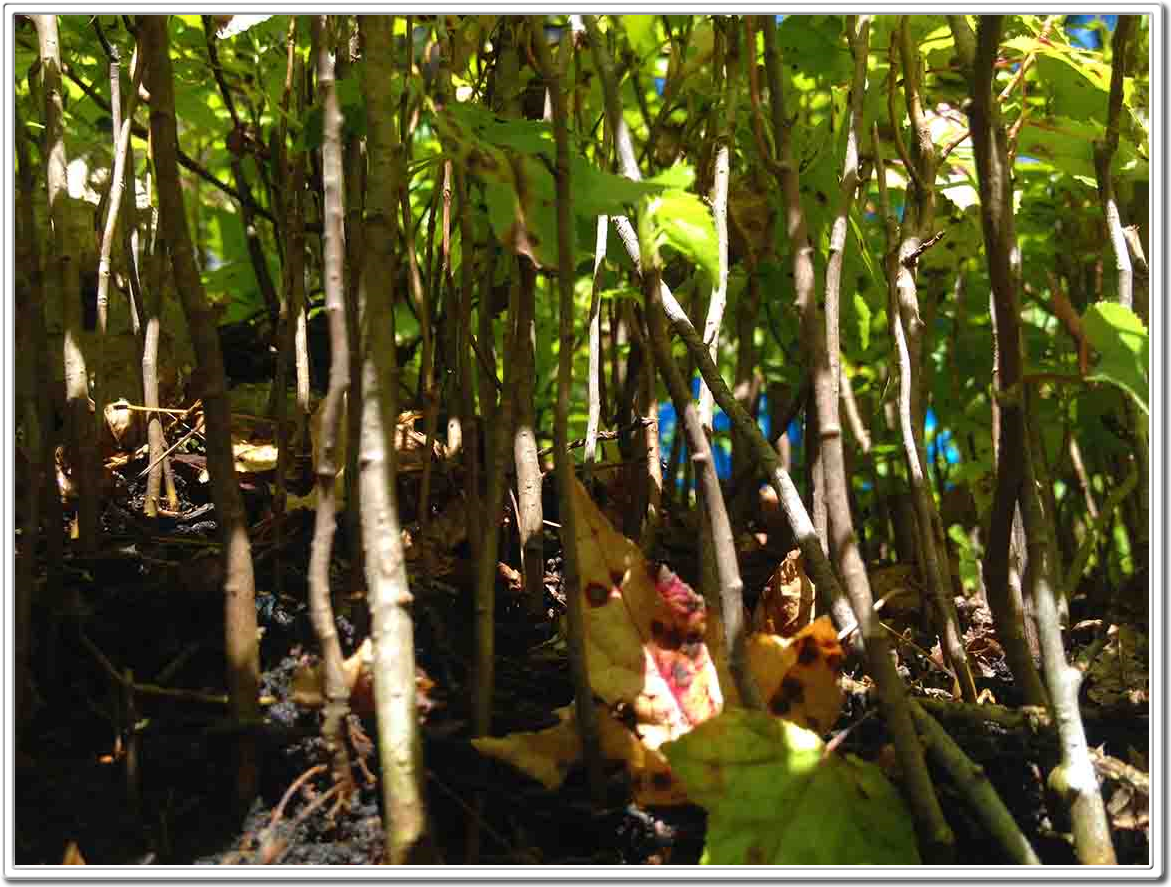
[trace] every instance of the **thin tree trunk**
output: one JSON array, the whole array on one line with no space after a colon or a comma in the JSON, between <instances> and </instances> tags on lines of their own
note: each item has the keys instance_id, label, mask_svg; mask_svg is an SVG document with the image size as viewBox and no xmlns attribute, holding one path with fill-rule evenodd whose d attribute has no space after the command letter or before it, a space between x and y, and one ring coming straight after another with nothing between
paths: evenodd
<instances>
[{"instance_id":1,"label":"thin tree trunk","mask_svg":"<svg viewBox=\"0 0 1171 887\"><path fill-rule=\"evenodd\" d=\"M303 309L304 253L304 152L287 153L283 126L278 141L278 172L274 194L278 196L278 214L284 218L281 229L288 240L284 250L283 281L277 328L277 357L271 406L278 454L272 506L273 520L273 594L282 594L284 585L284 539L287 498L287 479L291 458L288 413L288 374L295 347L296 321ZM295 110L299 116L304 109L304 59L296 48L296 18L291 18L287 44L287 68L285 90L282 100L282 118L287 114L291 97L295 91Z\"/></svg>"},{"instance_id":2,"label":"thin tree trunk","mask_svg":"<svg viewBox=\"0 0 1171 887\"><path fill-rule=\"evenodd\" d=\"M517 336L515 344L516 371L513 389L515 418L513 453L517 484L518 514L517 518L523 566L525 596L531 613L544 616L544 581L545 569L542 488L543 480L535 432L534 395L535 301L536 271L530 260L521 256L518 260L520 284L516 322Z\"/></svg>"},{"instance_id":3,"label":"thin tree trunk","mask_svg":"<svg viewBox=\"0 0 1171 887\"><path fill-rule=\"evenodd\" d=\"M456 323L455 349L457 366L458 399L466 481L466 492L469 497L468 532L474 558L478 557L483 536L483 520L485 516L480 505L480 473L479 438L475 425L475 413L474 354L471 348L471 318L473 295L475 239L471 210L471 189L467 173L461 168L456 168L455 178L460 200L458 217L461 241L461 260L460 293Z\"/></svg>"},{"instance_id":4,"label":"thin tree trunk","mask_svg":"<svg viewBox=\"0 0 1171 887\"><path fill-rule=\"evenodd\" d=\"M135 175L135 159L132 140L127 143L124 174L129 178L131 208L128 216L123 216L123 223L118 226L121 237L121 246L126 264L126 279L128 284L128 306L130 311L131 329L139 344L142 347L144 332L143 330L143 311L144 311L138 242L139 243L139 214L137 205L137 180ZM130 113L128 103L124 103L121 95L121 65L119 51L116 47L108 47L113 147L116 154L118 150L119 136L122 131L123 105L127 104L126 117L130 120L131 130L134 127L133 115ZM144 66L137 64L137 51L132 60L132 71L144 71ZM101 33L101 27L97 20L94 21L95 30ZM141 74L134 91L141 84ZM101 309L101 299L99 298L99 313ZM101 38L106 45L104 34ZM100 284L100 268L99 268L99 284Z\"/></svg>"},{"instance_id":5,"label":"thin tree trunk","mask_svg":"<svg viewBox=\"0 0 1171 887\"><path fill-rule=\"evenodd\" d=\"M104 366L101 357L107 338L110 271L110 257L117 229L127 170L127 161L130 145L131 125L136 108L144 70L136 51L132 60L132 83L125 109L125 119L115 128L114 160L111 175L107 212L100 247L96 303L97 331L93 352L94 362L100 367ZM95 438L100 440L105 424L105 398L102 392L104 380L101 372L94 374L93 398L97 408L95 412ZM119 67L116 60L113 64L112 87L118 81ZM120 108L119 98L115 94L112 98L112 108Z\"/></svg>"},{"instance_id":6,"label":"thin tree trunk","mask_svg":"<svg viewBox=\"0 0 1171 887\"><path fill-rule=\"evenodd\" d=\"M349 389L357 397L361 389L362 360L359 328L358 293L364 243L362 219L366 184L365 161L360 137L352 134L345 138L342 163L345 186L345 301L348 356ZM352 591L360 592L364 582L364 575L358 452L360 447L361 410L356 406L345 413L346 430L345 475L346 507L344 518L349 559L349 586ZM349 67L360 60L359 34L356 25L347 25L339 36L336 52L338 80L347 77Z\"/></svg>"},{"instance_id":7,"label":"thin tree trunk","mask_svg":"<svg viewBox=\"0 0 1171 887\"><path fill-rule=\"evenodd\" d=\"M140 16L139 31L151 99L150 124L162 224L170 250L176 286L182 302L201 379L206 428L207 463L217 518L222 531L224 558L225 648L227 659L227 679L231 714L242 727L258 722L259 661L253 566L243 503L235 473L225 372L215 321L200 280L185 216L176 152L178 142L167 21L165 16ZM257 789L257 767L255 739L249 731L240 736L236 790L239 801L249 804Z\"/></svg>"},{"instance_id":8,"label":"thin tree trunk","mask_svg":"<svg viewBox=\"0 0 1171 887\"><path fill-rule=\"evenodd\" d=\"M602 272L607 250L609 217L604 215L597 218L590 308L588 322L588 414L585 444L583 479L589 489L593 467L597 459L597 437L601 421L602 409L603 362L601 346L601 288ZM602 130L601 150L599 155L607 165L612 152L613 136L607 125ZM576 46L588 38L580 15L572 15L570 21ZM582 64L580 55L575 52L575 96L581 87ZM580 100L575 109L579 117L582 110ZM674 448L672 454L672 469L676 466ZM673 485L674 473L669 476Z\"/></svg>"},{"instance_id":9,"label":"thin tree trunk","mask_svg":"<svg viewBox=\"0 0 1171 887\"><path fill-rule=\"evenodd\" d=\"M588 416L585 449L585 470L587 479L597 458L597 438L601 415L601 380L602 376L601 357L600 289L602 268L606 255L609 218L603 215L597 219L594 265L591 289L591 299L588 322Z\"/></svg>"},{"instance_id":10,"label":"thin tree trunk","mask_svg":"<svg viewBox=\"0 0 1171 887\"><path fill-rule=\"evenodd\" d=\"M762 711L764 705L747 661L743 590L732 529L712 457L711 448L689 388L672 356L660 301L660 259L652 255L648 266L644 264L643 286L646 299L649 336L677 413L677 435L685 433L703 492L704 518L704 534L709 541L719 585L718 603L722 618L728 666L743 706Z\"/></svg>"},{"instance_id":11,"label":"thin tree trunk","mask_svg":"<svg viewBox=\"0 0 1171 887\"><path fill-rule=\"evenodd\" d=\"M155 236L155 253L150 257L149 288L145 301L146 321L141 364L145 407L152 410L160 408L158 357L161 334L163 294L167 270L168 248L164 236ZM170 459L165 456L166 442L159 413L148 413L148 447L151 467L147 479L147 490L144 499L144 514L151 518L158 517L163 476ZM172 479L167 483L168 505L173 510L179 506L177 493Z\"/></svg>"},{"instance_id":12,"label":"thin tree trunk","mask_svg":"<svg viewBox=\"0 0 1171 887\"><path fill-rule=\"evenodd\" d=\"M720 330L726 305L728 269L728 238L727 207L730 172L729 147L725 140L716 151L711 199L717 236L718 276L712 287L704 329L704 341L714 362L718 360ZM712 521L701 521L700 549L701 561L699 590L710 606L718 606L730 641L733 637L733 629L728 627L730 617L734 626L739 613L726 613L717 592L719 587L717 555L712 530ZM714 401L710 389L701 380L699 392L697 416L707 445L707 459L712 460L711 444L714 430ZM672 452L672 466L676 465L676 450L682 452L686 438L680 406L676 403L676 421L675 440ZM698 452L692 448L692 460L703 474L707 469ZM698 489L699 504L705 507L706 485L701 484ZM690 481L683 487L683 502L687 504L690 487ZM691 367L685 383L689 387ZM664 367L664 379L671 369ZM725 98L733 91L724 89ZM653 299L658 304L657 290ZM733 649L728 646L729 656Z\"/></svg>"},{"instance_id":13,"label":"thin tree trunk","mask_svg":"<svg viewBox=\"0 0 1171 887\"><path fill-rule=\"evenodd\" d=\"M1024 610L1010 592L1008 582L1010 540L1023 474L1021 455L1027 445L1023 399L1020 392L1023 359L1017 288L1018 272L1012 258L1015 247L1006 136L992 92L995 59L998 46L1001 20L997 17L985 17L979 50L961 58L970 71L972 99L970 126L979 182L982 225L995 309L994 322L999 373L996 390L1000 410L998 443L997 484L993 500L988 547L984 562L984 580L1002 648L1027 704L1045 704L1046 694L1024 638ZM951 19L958 46L976 46L969 29L961 16Z\"/></svg>"},{"instance_id":14,"label":"thin tree trunk","mask_svg":"<svg viewBox=\"0 0 1171 887\"><path fill-rule=\"evenodd\" d=\"M649 556L653 550L662 520L663 477L658 416L657 377L655 356L650 344L646 325L641 326L644 344L643 360L636 406L643 423L641 433L642 439L640 450L645 453L646 462L645 471L647 477L645 516L639 542L641 549Z\"/></svg>"},{"instance_id":15,"label":"thin tree trunk","mask_svg":"<svg viewBox=\"0 0 1171 887\"><path fill-rule=\"evenodd\" d=\"M934 183L939 163L923 106L919 51L911 37L909 16L901 17L897 45L901 59L907 109L914 137L908 150L898 133L902 121L894 119L894 81L888 85L895 140L911 178L896 252L888 257L890 300L888 315L900 367L900 426L916 521L916 562L924 585L930 590L941 647L956 676L963 698L974 702L977 693L956 617L947 558L936 532L939 521L928 473L924 433L926 376L923 355L927 322L921 314L916 275L916 258L930 243L935 214ZM895 51L892 45L892 78Z\"/></svg>"},{"instance_id":16,"label":"thin tree trunk","mask_svg":"<svg viewBox=\"0 0 1171 887\"><path fill-rule=\"evenodd\" d=\"M757 261L754 256L747 259L750 269L747 285L738 302L735 320L737 339L737 349L733 392L746 411L755 416L757 387L754 378L759 360L754 337L760 325L761 295L759 277L756 273ZM738 431L732 430L732 474L737 477L744 471L744 465L752 463L751 448ZM806 447L806 453L817 454L817 447Z\"/></svg>"},{"instance_id":17,"label":"thin tree trunk","mask_svg":"<svg viewBox=\"0 0 1171 887\"><path fill-rule=\"evenodd\" d=\"M39 233L37 229L33 201L34 178L30 162L27 133L23 124L15 127L18 176L16 227L17 284L15 289L18 357L16 361L17 389L22 395L17 407L17 415L22 421L24 450L27 455L26 500L23 504L24 512L19 555L16 560L14 607L14 667L16 738L19 744L31 716L29 703L31 687L32 609L37 558L41 532L42 503L45 498L45 473L52 463L45 460L51 450L43 444L51 435L50 377L38 374L38 364L45 362L46 348L43 280L41 274ZM61 538L60 521L56 525L48 524L49 535Z\"/></svg>"},{"instance_id":18,"label":"thin tree trunk","mask_svg":"<svg viewBox=\"0 0 1171 887\"><path fill-rule=\"evenodd\" d=\"M420 321L423 350L420 368L418 389L423 395L425 447L428 454L432 451L438 423L439 401L433 380L437 354L430 323L424 324ZM431 284L426 295L435 299L440 292L451 293L449 260L450 254L449 230L452 171L450 161L444 163L441 191L443 203L443 220L440 267L436 273L431 274ZM432 460L428 458L424 465L420 483L418 520L421 528L425 528L430 516L430 496L433 472ZM449 456L454 456L462 444L457 411L453 411L449 419L446 440Z\"/></svg>"},{"instance_id":19,"label":"thin tree trunk","mask_svg":"<svg viewBox=\"0 0 1171 887\"><path fill-rule=\"evenodd\" d=\"M430 488L433 468L432 457L439 403L434 381L436 356L430 295L424 288L418 262L410 202L409 181L404 174L397 184L404 239L403 247L407 258L408 292L417 313L422 343L418 389L423 400L426 441L425 450L427 454L420 491L420 526L425 527L429 518ZM404 162L410 164L410 142L409 134L400 129L400 139L405 153Z\"/></svg>"},{"instance_id":20,"label":"thin tree trunk","mask_svg":"<svg viewBox=\"0 0 1171 887\"><path fill-rule=\"evenodd\" d=\"M590 789L595 802L602 802L604 787L596 711L589 681L584 632L584 594L580 586L573 493L574 477L572 455L568 448L568 412L572 380L574 273L571 162L565 97L561 89L562 72L555 70L545 38L543 18L534 17L530 21L530 39L546 82L553 109L553 126L556 145L556 179L558 235L559 343L558 391L555 419L555 467L559 499L564 562L563 585L568 608L570 669L574 680L576 721L582 742ZM571 54L563 48L563 65Z\"/></svg>"},{"instance_id":21,"label":"thin tree trunk","mask_svg":"<svg viewBox=\"0 0 1171 887\"><path fill-rule=\"evenodd\" d=\"M473 728L477 736L490 735L495 671L495 592L498 573L500 525L507 482L508 457L513 441L512 416L512 398L507 395L514 382L515 362L511 356L513 350L506 339L505 346L506 353L504 387L492 421L485 423L484 445L491 459L486 461L486 488L482 545L477 563L475 594L476 649Z\"/></svg>"},{"instance_id":22,"label":"thin tree trunk","mask_svg":"<svg viewBox=\"0 0 1171 887\"><path fill-rule=\"evenodd\" d=\"M629 403L625 393L633 390L630 375L639 360L641 375L640 401L635 411L639 417L653 422L636 435L635 445L622 455L638 464L644 458L648 461L631 490L631 496L636 507L629 512L623 528L627 536L640 535L635 523L641 524L646 516L646 528L641 532L640 544L647 550L653 539L658 520L662 491L662 468L659 459L657 409L654 396L653 360L648 343L638 341L637 321L632 310L626 316L627 332L633 339L619 403ZM582 16L594 59L603 83L607 127L612 136L622 175L635 181L641 178L628 127L621 113L615 69L595 16ZM629 220L622 215L610 219L624 241L637 238ZM617 420L619 425L626 425L635 414L620 408Z\"/></svg>"},{"instance_id":23,"label":"thin tree trunk","mask_svg":"<svg viewBox=\"0 0 1171 887\"><path fill-rule=\"evenodd\" d=\"M1069 805L1076 853L1084 865L1113 865L1117 862L1101 790L1089 751L1078 700L1083 672L1067 662L1059 617L1059 598L1060 567L1056 562L1051 516L1046 513L1034 471L1035 456L1027 446L1024 452L1025 469L1021 499L1029 547L1030 596L1036 606L1043 667L1061 752L1061 762L1049 773L1048 784ZM999 24L988 26L982 20L978 38L981 51L990 42L994 51L999 42Z\"/></svg>"},{"instance_id":24,"label":"thin tree trunk","mask_svg":"<svg viewBox=\"0 0 1171 887\"><path fill-rule=\"evenodd\" d=\"M307 437L307 423L311 413L310 374L307 321L308 309L305 288L306 243L304 236L304 227L309 208L305 204L303 190L295 192L301 199L301 231L290 233L290 250L301 244L295 260L300 265L300 273L295 273L297 265L292 266L290 277L292 303L290 307L295 324L293 341L298 419L296 440L303 446ZM298 111L311 100L311 77L307 65L298 63L293 74L297 80ZM301 174L307 177L306 165L308 158L301 156Z\"/></svg>"},{"instance_id":25,"label":"thin tree trunk","mask_svg":"<svg viewBox=\"0 0 1171 887\"><path fill-rule=\"evenodd\" d=\"M1094 143L1094 160L1099 198L1105 218L1111 249L1114 255L1117 278L1117 301L1124 306L1133 309L1133 268L1115 193L1111 172L1113 157L1117 150L1128 44L1137 20L1135 15L1119 16L1113 35L1112 50L1113 54L1111 84L1108 102L1106 133L1105 140Z\"/></svg>"},{"instance_id":26,"label":"thin tree trunk","mask_svg":"<svg viewBox=\"0 0 1171 887\"><path fill-rule=\"evenodd\" d=\"M1117 302L1127 308L1134 310L1134 275L1132 261L1111 175L1111 166L1118 142L1128 44L1137 26L1137 15L1124 15L1119 17L1114 33L1112 46L1113 60L1105 141L1094 144L1094 158L1099 196L1114 257L1117 282ZM1140 474L1136 489L1138 509L1134 540L1145 557L1149 508L1149 443L1146 416L1127 398L1125 409L1128 424L1134 429L1136 448L1135 459Z\"/></svg>"},{"instance_id":27,"label":"thin tree trunk","mask_svg":"<svg viewBox=\"0 0 1171 887\"><path fill-rule=\"evenodd\" d=\"M388 283L396 280L395 235L395 210L398 199L398 179L404 174L397 163L400 144L395 132L390 86L394 78L392 59L393 18L389 16L360 16L359 23L368 53L362 81L370 122L367 138L370 184L368 196L365 264L359 298L362 304L363 374L360 479L368 595L373 624L374 684L386 843L385 860L392 864L428 861L432 858L424 792L425 776L416 707L413 619L397 505L395 430L399 381L394 322L395 294Z\"/></svg>"},{"instance_id":28,"label":"thin tree trunk","mask_svg":"<svg viewBox=\"0 0 1171 887\"><path fill-rule=\"evenodd\" d=\"M335 87L333 54L328 35L328 16L314 16L313 24L318 90L324 108L322 166L324 192L324 272L325 306L329 324L331 355L328 390L320 408L320 435L315 467L318 498L315 528L308 569L311 620L321 648L324 704L322 732L335 783L341 786L338 800L348 804L355 788L343 729L349 712L349 689L343 669L343 657L333 611L329 578L332 544L336 526L336 480L344 452L339 452L338 439L344 418L349 381L349 360L345 313L344 274L342 150L341 137L342 117Z\"/></svg>"},{"instance_id":29,"label":"thin tree trunk","mask_svg":"<svg viewBox=\"0 0 1171 887\"><path fill-rule=\"evenodd\" d=\"M866 64L869 48L869 16L849 16L847 20L847 39L855 60L855 68L850 90L849 117L847 123L846 148L839 188L839 200L830 235L830 252L826 269L824 322L825 328L825 346L828 380L823 381L821 390L828 389L831 402L826 410L819 405L813 415L825 413L840 421L840 385L842 376L839 327L839 315L841 276L846 244L848 219L858 184L858 164L862 119L862 101L866 88ZM816 526L818 513L817 485L829 483L825 454L814 468L814 509ZM836 439L822 441L819 434L816 452L835 446L841 455L843 448L840 424ZM847 563L836 550L837 546L827 544L827 549L835 559L839 574L844 576ZM845 514L852 530L848 498L850 486L846 483L844 489L846 495ZM839 514L834 514L835 532ZM844 456L840 469L845 473ZM813 300L808 304L815 307Z\"/></svg>"},{"instance_id":30,"label":"thin tree trunk","mask_svg":"<svg viewBox=\"0 0 1171 887\"><path fill-rule=\"evenodd\" d=\"M66 406L66 441L70 464L78 481L78 533L81 552L93 555L97 546L99 503L97 451L94 419L91 415L81 300L80 276L83 247L81 239L85 226L76 216L84 207L74 206L68 194L61 59L57 22L55 15L34 15L33 19L38 35L44 99L44 137L49 211L53 233L53 245L45 291L59 293L65 326L63 353Z\"/></svg>"}]
</instances>

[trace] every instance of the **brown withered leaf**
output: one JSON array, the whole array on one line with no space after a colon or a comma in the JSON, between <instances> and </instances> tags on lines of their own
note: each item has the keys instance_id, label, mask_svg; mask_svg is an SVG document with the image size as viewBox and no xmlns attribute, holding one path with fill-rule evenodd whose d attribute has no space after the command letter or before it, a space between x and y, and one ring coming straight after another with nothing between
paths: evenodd
<instances>
[{"instance_id":1,"label":"brown withered leaf","mask_svg":"<svg viewBox=\"0 0 1171 887\"><path fill-rule=\"evenodd\" d=\"M755 631L789 637L807 625L812 609L814 587L803 569L800 549L793 549L778 565L764 589L753 613L752 626Z\"/></svg>"},{"instance_id":2,"label":"brown withered leaf","mask_svg":"<svg viewBox=\"0 0 1171 887\"><path fill-rule=\"evenodd\" d=\"M425 415L420 411L406 411L399 415L396 423L395 440L396 450L399 457L397 466L398 472L409 473L422 470L427 460L427 435L416 429L416 423ZM431 457L440 460L446 459L448 455L446 445L433 437L431 444Z\"/></svg>"},{"instance_id":3,"label":"brown withered leaf","mask_svg":"<svg viewBox=\"0 0 1171 887\"><path fill-rule=\"evenodd\" d=\"M375 706L374 696L373 650L372 638L367 638L343 663L343 670L350 693L350 709L358 715L373 715ZM291 699L295 704L309 708L321 708L325 703L323 673L321 663L304 661L293 675ZM423 670L416 666L416 706L421 717L437 706L430 696L430 692L436 685Z\"/></svg>"}]
</instances>

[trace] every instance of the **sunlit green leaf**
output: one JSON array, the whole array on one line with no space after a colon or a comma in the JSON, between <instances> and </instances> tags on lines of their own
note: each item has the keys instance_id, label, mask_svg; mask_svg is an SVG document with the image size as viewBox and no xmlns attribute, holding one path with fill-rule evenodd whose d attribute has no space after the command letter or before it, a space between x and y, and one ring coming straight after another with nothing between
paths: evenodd
<instances>
[{"instance_id":1,"label":"sunlit green leaf","mask_svg":"<svg viewBox=\"0 0 1171 887\"><path fill-rule=\"evenodd\" d=\"M878 768L851 755L828 754L818 735L767 714L732 708L698 726L679 740L665 744L662 749L690 797L708 810L708 831L702 863L718 865L912 865L920 863L911 815L900 795Z\"/></svg>"},{"instance_id":2,"label":"sunlit green leaf","mask_svg":"<svg viewBox=\"0 0 1171 887\"><path fill-rule=\"evenodd\" d=\"M706 271L710 278L714 280L718 278L718 246L714 224L709 207L695 195L682 191L670 190L657 197L648 198L644 206L640 229L652 238L656 246L669 245ZM644 253L648 245L643 244Z\"/></svg>"},{"instance_id":3,"label":"sunlit green leaf","mask_svg":"<svg viewBox=\"0 0 1171 887\"><path fill-rule=\"evenodd\" d=\"M1119 386L1129 393L1144 411L1148 411L1149 338L1147 328L1134 312L1120 304L1112 302L1099 302L1087 309L1082 319L1083 328L1087 338L1094 349L1101 357L1089 378L1106 381Z\"/></svg>"},{"instance_id":4,"label":"sunlit green leaf","mask_svg":"<svg viewBox=\"0 0 1171 887\"><path fill-rule=\"evenodd\" d=\"M643 14L622 15L620 21L625 30L632 48L640 58L645 58L653 53L659 48L660 42L657 35L656 16Z\"/></svg>"}]
</instances>

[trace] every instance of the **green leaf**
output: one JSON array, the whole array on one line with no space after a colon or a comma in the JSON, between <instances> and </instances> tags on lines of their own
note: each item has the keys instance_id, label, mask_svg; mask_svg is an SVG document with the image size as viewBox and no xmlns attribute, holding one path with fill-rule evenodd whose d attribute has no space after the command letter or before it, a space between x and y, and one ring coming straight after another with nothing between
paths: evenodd
<instances>
[{"instance_id":1,"label":"green leaf","mask_svg":"<svg viewBox=\"0 0 1171 887\"><path fill-rule=\"evenodd\" d=\"M551 126L546 122L501 118L484 106L473 102L450 103L437 120L443 135L469 145L475 142L483 142L499 147L506 147L525 154L543 154L551 158L554 154L554 144Z\"/></svg>"},{"instance_id":2,"label":"green leaf","mask_svg":"<svg viewBox=\"0 0 1171 887\"><path fill-rule=\"evenodd\" d=\"M1081 51L1067 45L1063 46L1026 37L1018 37L1007 41L1005 46L1026 52L1037 51L1036 70L1039 78L1052 95L1052 112L1080 120L1094 120L1104 124L1107 112L1111 73L1110 66L1102 62L1100 54Z\"/></svg>"},{"instance_id":3,"label":"green leaf","mask_svg":"<svg viewBox=\"0 0 1171 887\"><path fill-rule=\"evenodd\" d=\"M1087 309L1082 319L1083 329L1091 345L1101 358L1089 379L1109 382L1120 387L1130 394L1144 411L1149 413L1148 402L1149 331L1133 311L1115 302L1099 302Z\"/></svg>"},{"instance_id":4,"label":"green leaf","mask_svg":"<svg viewBox=\"0 0 1171 887\"><path fill-rule=\"evenodd\" d=\"M1093 141L1103 137L1103 128L1089 122L1063 117L1055 117L1041 120L1029 119L1020 132L1018 140L1018 157L1039 160L1057 170L1079 179L1088 179L1091 187L1095 187L1096 177L1093 156ZM1140 157L1132 143L1121 138L1112 167L1113 173L1121 178L1145 180L1150 176L1147 162Z\"/></svg>"},{"instance_id":5,"label":"green leaf","mask_svg":"<svg viewBox=\"0 0 1171 887\"><path fill-rule=\"evenodd\" d=\"M682 163L678 163L645 181L647 185L655 185L669 189L688 190L695 181L695 173L692 166Z\"/></svg>"},{"instance_id":6,"label":"green leaf","mask_svg":"<svg viewBox=\"0 0 1171 887\"><path fill-rule=\"evenodd\" d=\"M1089 124L1066 118L1039 121L1029 121L1020 131L1018 139L1018 155L1042 161L1054 169L1072 176L1094 177L1093 140L1101 134L1099 128Z\"/></svg>"},{"instance_id":7,"label":"green leaf","mask_svg":"<svg viewBox=\"0 0 1171 887\"><path fill-rule=\"evenodd\" d=\"M868 350L870 339L871 312L867 303L860 293L856 291L851 299L857 324L857 336L863 353Z\"/></svg>"},{"instance_id":8,"label":"green leaf","mask_svg":"<svg viewBox=\"0 0 1171 887\"><path fill-rule=\"evenodd\" d=\"M639 58L643 59L658 52L661 42L656 31L656 15L621 15L621 22L624 27L632 49Z\"/></svg>"},{"instance_id":9,"label":"green leaf","mask_svg":"<svg viewBox=\"0 0 1171 887\"><path fill-rule=\"evenodd\" d=\"M911 865L920 863L910 814L899 794L878 768L851 755L827 754L820 737L789 722L741 709L726 709L718 716L703 723L680 739L661 746L674 772L683 782L689 797L706 808L710 815L703 864L806 865Z\"/></svg>"},{"instance_id":10,"label":"green leaf","mask_svg":"<svg viewBox=\"0 0 1171 887\"><path fill-rule=\"evenodd\" d=\"M858 208L854 205L847 216L854 239L851 248L857 247L856 253L861 259L874 285L885 285L870 249L869 242L858 220Z\"/></svg>"},{"instance_id":11,"label":"green leaf","mask_svg":"<svg viewBox=\"0 0 1171 887\"><path fill-rule=\"evenodd\" d=\"M652 196L670 188L687 187L671 184L671 180L682 181L682 176L668 177L666 182L655 179L638 182L599 169L585 157L578 155L572 158L571 169L574 213L580 216L616 215L625 213L645 197Z\"/></svg>"},{"instance_id":12,"label":"green leaf","mask_svg":"<svg viewBox=\"0 0 1171 887\"><path fill-rule=\"evenodd\" d=\"M300 131L294 141L294 151L310 151L322 147L324 132L324 107L319 103L315 103L306 110Z\"/></svg>"},{"instance_id":13,"label":"green leaf","mask_svg":"<svg viewBox=\"0 0 1171 887\"><path fill-rule=\"evenodd\" d=\"M437 118L437 125L458 162L487 185L493 183L515 187L512 158L521 157L524 170L525 211L531 228L536 216L547 212L555 218L555 148L549 123L500 118L478 104L467 103L452 106ZM661 193L666 189L688 187L695 177L690 167L678 165L650 180L637 182L600 170L586 158L580 149L575 149L571 161L574 215L591 218L601 215L625 214L645 197ZM512 225L514 213L506 210L504 194L498 193L492 198L493 226L498 234ZM556 237L547 237L546 242L552 246Z\"/></svg>"},{"instance_id":14,"label":"green leaf","mask_svg":"<svg viewBox=\"0 0 1171 887\"><path fill-rule=\"evenodd\" d=\"M253 267L248 260L225 263L213 271L202 273L201 279L209 300L218 305L226 304L227 308L221 322L226 324L236 322L253 315L258 309L263 308L263 301L257 285Z\"/></svg>"},{"instance_id":15,"label":"green leaf","mask_svg":"<svg viewBox=\"0 0 1171 887\"><path fill-rule=\"evenodd\" d=\"M844 83L849 81L852 73L852 58L843 35L843 22L841 16L827 15L789 15L777 29L777 40L785 65L813 77L824 78L831 83Z\"/></svg>"},{"instance_id":16,"label":"green leaf","mask_svg":"<svg viewBox=\"0 0 1171 887\"><path fill-rule=\"evenodd\" d=\"M641 228L651 237L655 248L668 244L700 267L714 280L718 278L718 244L713 220L707 205L694 194L678 190L671 190L645 201ZM642 244L645 251L651 244Z\"/></svg>"}]
</instances>

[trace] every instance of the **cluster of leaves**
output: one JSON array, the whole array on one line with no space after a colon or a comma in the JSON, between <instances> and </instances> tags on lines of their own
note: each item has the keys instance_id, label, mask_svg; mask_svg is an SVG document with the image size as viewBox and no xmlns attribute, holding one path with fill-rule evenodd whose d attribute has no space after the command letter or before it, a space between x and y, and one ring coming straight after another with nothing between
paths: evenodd
<instances>
[{"instance_id":1,"label":"cluster of leaves","mask_svg":"<svg viewBox=\"0 0 1171 887\"><path fill-rule=\"evenodd\" d=\"M649 565L636 545L613 528L609 520L577 483L574 504L579 520L578 539L590 685L597 700L602 755L625 764L638 803L665 805L696 801L710 810L707 861L718 864L905 864L918 862L914 834L903 801L876 766L826 750L817 735L836 722L842 702L837 678L844 653L826 616L786 638L762 631L750 636L748 665L773 714L752 714L742 708L721 656L714 660L708 649L722 649L720 621L707 613L704 600L666 568ZM512 763L550 788L558 788L581 755L581 744L571 706L557 711L559 723L545 730L472 740L479 751ZM862 826L878 817L893 824L879 833Z\"/></svg>"}]
</instances>

